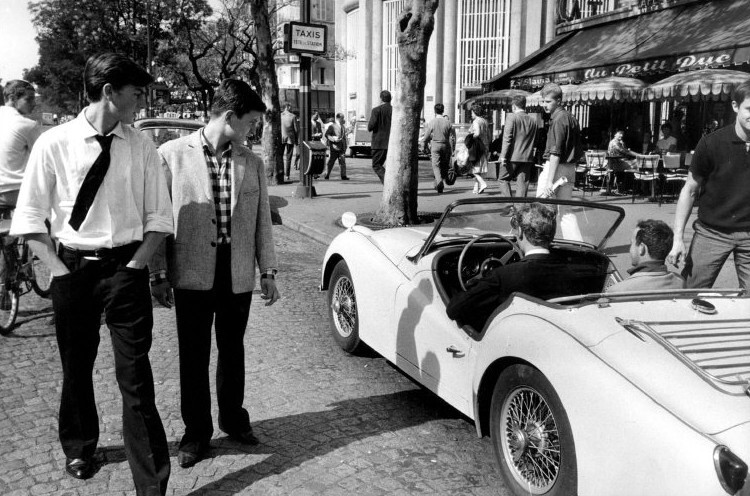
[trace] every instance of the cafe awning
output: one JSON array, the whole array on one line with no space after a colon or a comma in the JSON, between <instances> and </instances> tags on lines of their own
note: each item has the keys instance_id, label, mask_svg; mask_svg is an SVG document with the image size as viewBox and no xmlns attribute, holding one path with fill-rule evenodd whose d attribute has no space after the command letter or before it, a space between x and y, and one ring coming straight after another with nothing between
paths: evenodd
<instances>
[{"instance_id":1,"label":"cafe awning","mask_svg":"<svg viewBox=\"0 0 750 496\"><path fill-rule=\"evenodd\" d=\"M518 64L519 70L509 75L514 87L537 88L552 80L561 84L611 76L635 76L682 71L700 68L726 67L750 62L750 3L746 0L714 0L709 2L691 3L581 29L550 50L543 50L544 56L532 65Z\"/></svg>"},{"instance_id":2,"label":"cafe awning","mask_svg":"<svg viewBox=\"0 0 750 496\"><path fill-rule=\"evenodd\" d=\"M544 99L542 95L541 90L532 94L527 97L527 107L541 107ZM571 92L576 88L576 85L570 84L565 85L561 85L562 94L562 98L564 102L568 101L568 97Z\"/></svg>"},{"instance_id":3,"label":"cafe awning","mask_svg":"<svg viewBox=\"0 0 750 496\"><path fill-rule=\"evenodd\" d=\"M510 107L513 97L520 96L528 97L531 93L527 91L516 89L505 89L487 93L474 97L472 103L475 102L488 107Z\"/></svg>"},{"instance_id":4,"label":"cafe awning","mask_svg":"<svg viewBox=\"0 0 750 496\"><path fill-rule=\"evenodd\" d=\"M573 86L564 98L566 102L571 102L592 103L604 101L636 101L641 99L642 91L649 85L640 79L615 76L591 80L577 86Z\"/></svg>"},{"instance_id":5,"label":"cafe awning","mask_svg":"<svg viewBox=\"0 0 750 496\"><path fill-rule=\"evenodd\" d=\"M750 79L750 74L744 72L721 69L705 69L675 74L649 86L643 91L643 99L649 101L676 100L692 101L715 100L725 100L729 98L734 86Z\"/></svg>"}]
</instances>

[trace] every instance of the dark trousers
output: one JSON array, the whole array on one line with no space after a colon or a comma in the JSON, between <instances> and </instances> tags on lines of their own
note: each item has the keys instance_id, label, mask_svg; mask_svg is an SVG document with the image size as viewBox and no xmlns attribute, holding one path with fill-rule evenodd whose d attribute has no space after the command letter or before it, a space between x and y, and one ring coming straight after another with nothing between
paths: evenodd
<instances>
[{"instance_id":1,"label":"dark trousers","mask_svg":"<svg viewBox=\"0 0 750 496\"><path fill-rule=\"evenodd\" d=\"M341 168L340 169L341 176L342 178L346 177L346 163L345 156L343 151L337 151L332 148L330 150L330 154L327 165L327 171L325 177L328 178L337 160Z\"/></svg>"},{"instance_id":2,"label":"dark trousers","mask_svg":"<svg viewBox=\"0 0 750 496\"><path fill-rule=\"evenodd\" d=\"M450 162L451 150L449 143L442 143L433 141L431 145L431 162L434 179L434 189L442 189L442 184L447 175Z\"/></svg>"},{"instance_id":3,"label":"dark trousers","mask_svg":"<svg viewBox=\"0 0 750 496\"><path fill-rule=\"evenodd\" d=\"M372 149L372 168L373 170L379 178L381 184L384 183L385 168L384 166L386 159L387 153L387 149Z\"/></svg>"},{"instance_id":4,"label":"dark trousers","mask_svg":"<svg viewBox=\"0 0 750 496\"><path fill-rule=\"evenodd\" d=\"M289 178L290 172L295 146L293 143L283 143L282 146L284 170L284 175Z\"/></svg>"},{"instance_id":5,"label":"dark trousers","mask_svg":"<svg viewBox=\"0 0 750 496\"><path fill-rule=\"evenodd\" d=\"M249 315L252 292L233 294L231 284L231 262L229 245L220 245L218 249L214 285L209 291L174 289L180 360L181 412L185 427L185 433L180 443L181 447L190 442L208 442L213 433L209 379L209 367L211 344L211 328L214 323L218 353L216 382L220 429L228 433L243 432L250 428L249 414L243 407L245 379L244 350L243 341Z\"/></svg>"},{"instance_id":6,"label":"dark trousers","mask_svg":"<svg viewBox=\"0 0 750 496\"><path fill-rule=\"evenodd\" d=\"M499 189L501 196L509 197L513 196L510 186L511 181L516 181L516 196L521 197L525 197L528 191L530 176L533 164L529 162L507 162L504 166L500 163L498 173Z\"/></svg>"},{"instance_id":7,"label":"dark trousers","mask_svg":"<svg viewBox=\"0 0 750 496\"><path fill-rule=\"evenodd\" d=\"M63 380L59 418L59 437L67 458L88 458L94 454L100 434L92 376L99 343L100 316L104 310L113 345L116 377L122 397L124 446L138 495L165 494L170 471L169 453L164 429L155 405L154 383L148 355L152 342L153 321L148 271L124 267L138 247L134 245L117 257L99 261L88 260L69 252L61 251L59 256L72 273L54 278L51 285L51 295L54 309L57 340L62 364Z\"/></svg>"}]
</instances>

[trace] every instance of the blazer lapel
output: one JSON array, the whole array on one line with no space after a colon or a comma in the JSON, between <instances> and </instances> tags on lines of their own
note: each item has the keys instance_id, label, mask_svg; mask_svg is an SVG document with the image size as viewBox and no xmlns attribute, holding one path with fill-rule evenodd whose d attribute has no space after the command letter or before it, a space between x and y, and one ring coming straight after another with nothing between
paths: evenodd
<instances>
[{"instance_id":1,"label":"blazer lapel","mask_svg":"<svg viewBox=\"0 0 750 496\"><path fill-rule=\"evenodd\" d=\"M212 202L214 201L213 190L204 152L203 149L203 145L200 134L202 130L199 130L192 134L188 145L191 149L190 164L195 164L196 170L195 168L194 173L202 185L205 196Z\"/></svg>"},{"instance_id":2,"label":"blazer lapel","mask_svg":"<svg viewBox=\"0 0 750 496\"><path fill-rule=\"evenodd\" d=\"M232 162L232 175L231 198L231 211L234 212L238 199L241 186L244 179L245 170L248 165L247 157L245 155L241 150L240 146L237 146L232 149L237 152L233 153Z\"/></svg>"}]
</instances>

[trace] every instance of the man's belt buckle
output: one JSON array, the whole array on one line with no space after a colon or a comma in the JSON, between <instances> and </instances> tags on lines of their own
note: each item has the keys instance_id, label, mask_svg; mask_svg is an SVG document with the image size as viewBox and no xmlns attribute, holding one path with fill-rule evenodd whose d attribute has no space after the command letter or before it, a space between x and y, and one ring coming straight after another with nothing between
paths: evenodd
<instances>
[{"instance_id":1,"label":"man's belt buckle","mask_svg":"<svg viewBox=\"0 0 750 496\"><path fill-rule=\"evenodd\" d=\"M103 260L110 251L109 249L100 249L98 250L93 250L93 253L90 255L86 255L81 258L83 258L87 260L94 261L99 261Z\"/></svg>"}]
</instances>

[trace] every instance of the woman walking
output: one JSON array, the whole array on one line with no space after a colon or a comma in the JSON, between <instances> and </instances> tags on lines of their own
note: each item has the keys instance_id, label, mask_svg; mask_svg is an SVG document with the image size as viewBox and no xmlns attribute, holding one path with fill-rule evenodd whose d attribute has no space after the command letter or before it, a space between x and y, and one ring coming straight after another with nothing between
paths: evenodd
<instances>
[{"instance_id":1,"label":"woman walking","mask_svg":"<svg viewBox=\"0 0 750 496\"><path fill-rule=\"evenodd\" d=\"M472 171L475 182L473 193L480 194L486 189L487 185L481 175L487 173L488 169L488 154L491 137L487 120L483 116L485 111L478 103L471 106L472 122L469 132L473 137L481 142L481 155L477 156Z\"/></svg>"}]
</instances>

